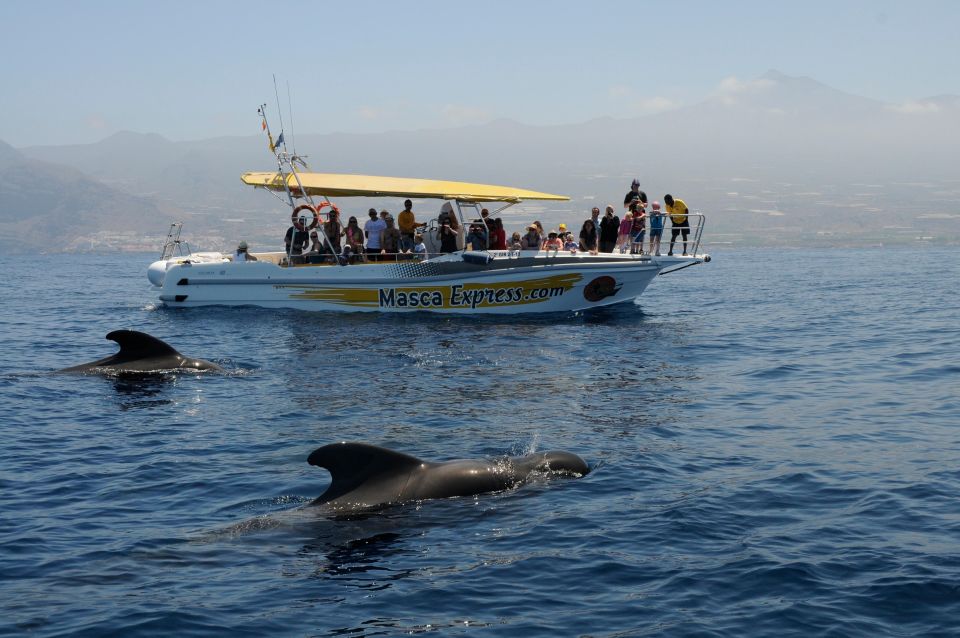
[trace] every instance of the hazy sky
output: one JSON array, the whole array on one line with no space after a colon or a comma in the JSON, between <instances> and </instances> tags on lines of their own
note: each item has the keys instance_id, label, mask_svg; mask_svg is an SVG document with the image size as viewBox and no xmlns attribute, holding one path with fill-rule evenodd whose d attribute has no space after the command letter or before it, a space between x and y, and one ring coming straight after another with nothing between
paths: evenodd
<instances>
[{"instance_id":1,"label":"hazy sky","mask_svg":"<svg viewBox=\"0 0 960 638\"><path fill-rule=\"evenodd\" d=\"M278 117L271 74L276 74L286 120L287 84L292 96L295 131L305 133L446 127L509 118L531 124L571 123L603 116L628 117L697 102L733 79L752 80L769 69L805 76L855 94L895 103L960 92L960 1L809 0L797 1L590 1L378 2L114 1L7 1L0 1L0 139L15 146L94 142L121 130L158 133L173 140L258 133L257 105L268 102L275 124Z\"/></svg>"}]
</instances>

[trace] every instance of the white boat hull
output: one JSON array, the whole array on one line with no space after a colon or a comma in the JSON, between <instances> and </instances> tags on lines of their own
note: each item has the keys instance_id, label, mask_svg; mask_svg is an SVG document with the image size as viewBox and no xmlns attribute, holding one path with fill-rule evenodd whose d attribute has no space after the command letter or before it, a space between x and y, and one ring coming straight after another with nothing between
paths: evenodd
<instances>
[{"instance_id":1,"label":"white boat hull","mask_svg":"<svg viewBox=\"0 0 960 638\"><path fill-rule=\"evenodd\" d=\"M568 312L630 301L639 297L660 270L686 262L700 262L696 257L649 258L631 255L598 255L561 253L492 251L473 255L492 258L488 264L467 262L458 252L421 262L411 262L283 267L265 261L251 262L157 263L151 266L151 281L157 284L157 271L166 268L160 289L160 302L172 307L223 306L253 306L321 311L376 312L413 312L424 311L457 314L512 314Z\"/></svg>"}]
</instances>

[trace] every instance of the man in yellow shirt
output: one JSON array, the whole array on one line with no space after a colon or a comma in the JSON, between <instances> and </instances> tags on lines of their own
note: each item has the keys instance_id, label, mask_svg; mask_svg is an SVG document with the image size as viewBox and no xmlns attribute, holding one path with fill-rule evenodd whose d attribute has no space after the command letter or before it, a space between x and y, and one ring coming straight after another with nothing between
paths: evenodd
<instances>
[{"instance_id":1,"label":"man in yellow shirt","mask_svg":"<svg viewBox=\"0 0 960 638\"><path fill-rule=\"evenodd\" d=\"M414 238L417 228L425 226L425 223L417 223L412 208L412 201L408 199L404 202L405 209L398 214L397 223L400 235L400 248L401 252L412 251L415 245Z\"/></svg>"},{"instance_id":2,"label":"man in yellow shirt","mask_svg":"<svg viewBox=\"0 0 960 638\"><path fill-rule=\"evenodd\" d=\"M679 234L682 235L683 249L683 255L687 256L687 245L690 228L688 216L688 209L684 201L680 199L676 199L670 194L664 195L665 210L670 217L672 222L671 231L671 238L668 256L672 256L674 244Z\"/></svg>"}]
</instances>

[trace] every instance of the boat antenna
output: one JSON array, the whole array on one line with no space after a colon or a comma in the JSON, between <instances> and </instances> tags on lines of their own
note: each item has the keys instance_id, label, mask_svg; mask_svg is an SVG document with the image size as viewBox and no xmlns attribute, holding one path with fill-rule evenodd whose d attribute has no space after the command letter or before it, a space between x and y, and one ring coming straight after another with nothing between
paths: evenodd
<instances>
[{"instance_id":1,"label":"boat antenna","mask_svg":"<svg viewBox=\"0 0 960 638\"><path fill-rule=\"evenodd\" d=\"M296 158L297 155L295 141L294 127L292 111L292 102L290 88L290 84L288 80L286 83L287 87L288 99L288 110L291 129L291 141L293 149L293 154Z\"/></svg>"}]
</instances>

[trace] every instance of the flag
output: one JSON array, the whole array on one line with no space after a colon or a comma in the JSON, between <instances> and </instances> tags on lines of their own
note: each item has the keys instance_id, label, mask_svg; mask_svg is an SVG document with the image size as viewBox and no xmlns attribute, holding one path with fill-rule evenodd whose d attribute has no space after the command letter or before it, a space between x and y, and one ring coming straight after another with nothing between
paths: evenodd
<instances>
[{"instance_id":1,"label":"flag","mask_svg":"<svg viewBox=\"0 0 960 638\"><path fill-rule=\"evenodd\" d=\"M268 130L268 141L269 147L271 152L275 152L275 145L272 136L272 135Z\"/></svg>"},{"instance_id":2,"label":"flag","mask_svg":"<svg viewBox=\"0 0 960 638\"><path fill-rule=\"evenodd\" d=\"M283 132L281 132L276 141L275 147L279 147L284 141L284 137Z\"/></svg>"},{"instance_id":3,"label":"flag","mask_svg":"<svg viewBox=\"0 0 960 638\"><path fill-rule=\"evenodd\" d=\"M265 120L263 120L262 123L262 130L265 130L267 125Z\"/></svg>"}]
</instances>

